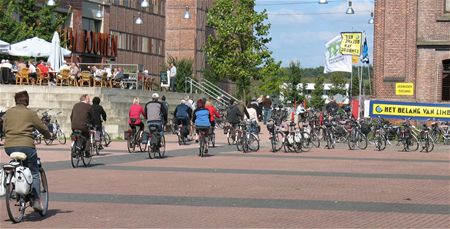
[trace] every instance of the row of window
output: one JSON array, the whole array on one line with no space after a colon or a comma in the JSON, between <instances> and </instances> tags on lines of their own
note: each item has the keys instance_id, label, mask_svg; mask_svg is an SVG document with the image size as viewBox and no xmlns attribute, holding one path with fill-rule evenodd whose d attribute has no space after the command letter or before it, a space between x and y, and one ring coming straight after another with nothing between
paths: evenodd
<instances>
[{"instance_id":1,"label":"row of window","mask_svg":"<svg viewBox=\"0 0 450 229\"><path fill-rule=\"evenodd\" d=\"M149 54L158 55L164 55L164 41L160 39L153 38L132 34L120 32L112 31L111 32L112 35L116 35L118 39L118 49L123 50L136 52L140 52Z\"/></svg>"},{"instance_id":2,"label":"row of window","mask_svg":"<svg viewBox=\"0 0 450 229\"><path fill-rule=\"evenodd\" d=\"M141 5L142 0L109 0L110 3L114 5L121 6L138 10L159 15L165 15L165 0L148 0L149 6L150 7L142 8Z\"/></svg>"},{"instance_id":3,"label":"row of window","mask_svg":"<svg viewBox=\"0 0 450 229\"><path fill-rule=\"evenodd\" d=\"M450 13L450 0L446 0L445 3L445 11L446 13Z\"/></svg>"}]
</instances>

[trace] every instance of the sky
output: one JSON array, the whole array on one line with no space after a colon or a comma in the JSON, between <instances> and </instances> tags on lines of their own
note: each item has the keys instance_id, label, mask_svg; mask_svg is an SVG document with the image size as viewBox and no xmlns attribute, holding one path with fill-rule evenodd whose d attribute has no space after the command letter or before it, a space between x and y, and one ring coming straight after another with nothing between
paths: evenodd
<instances>
[{"instance_id":1,"label":"sky","mask_svg":"<svg viewBox=\"0 0 450 229\"><path fill-rule=\"evenodd\" d=\"M278 61L282 61L282 66L288 66L291 61L299 61L301 67L316 67L324 65L324 61L325 43L326 43L342 32L365 32L368 44L370 60L372 64L373 32L373 24L368 24L373 6L373 0L353 0L352 4L355 14L351 15L345 13L348 7L348 0L329 0L327 4L319 4L317 0L256 0L256 11L261 11L266 9L268 14L268 21L271 25L270 34L272 41L268 46L273 53L273 57Z\"/></svg>"}]
</instances>

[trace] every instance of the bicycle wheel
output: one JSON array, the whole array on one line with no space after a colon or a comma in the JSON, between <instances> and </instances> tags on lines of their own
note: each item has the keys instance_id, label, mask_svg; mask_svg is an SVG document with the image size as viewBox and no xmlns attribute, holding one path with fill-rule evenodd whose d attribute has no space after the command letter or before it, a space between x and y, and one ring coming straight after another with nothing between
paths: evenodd
<instances>
[{"instance_id":1,"label":"bicycle wheel","mask_svg":"<svg viewBox=\"0 0 450 229\"><path fill-rule=\"evenodd\" d=\"M235 144L235 138L234 134L228 134L227 137L227 141L229 145L231 145Z\"/></svg>"},{"instance_id":2,"label":"bicycle wheel","mask_svg":"<svg viewBox=\"0 0 450 229\"><path fill-rule=\"evenodd\" d=\"M183 135L182 137L181 133L177 132L178 141L179 145L183 145L184 144L183 141Z\"/></svg>"},{"instance_id":3,"label":"bicycle wheel","mask_svg":"<svg viewBox=\"0 0 450 229\"><path fill-rule=\"evenodd\" d=\"M165 137L163 136L161 137L160 146L158 152L160 158L164 158L165 156Z\"/></svg>"},{"instance_id":4,"label":"bicycle wheel","mask_svg":"<svg viewBox=\"0 0 450 229\"><path fill-rule=\"evenodd\" d=\"M81 159L80 156L81 153L73 146L71 149L71 155L76 155L75 157L71 156L71 163L73 168L77 168L79 165Z\"/></svg>"},{"instance_id":5,"label":"bicycle wheel","mask_svg":"<svg viewBox=\"0 0 450 229\"><path fill-rule=\"evenodd\" d=\"M58 130L57 134L57 138L60 144L64 144L62 145L66 144L66 137L64 133L63 133L61 129L59 130Z\"/></svg>"},{"instance_id":6,"label":"bicycle wheel","mask_svg":"<svg viewBox=\"0 0 450 229\"><path fill-rule=\"evenodd\" d=\"M209 137L212 146L214 149L215 145L215 133L213 133L210 135L210 139Z\"/></svg>"},{"instance_id":7,"label":"bicycle wheel","mask_svg":"<svg viewBox=\"0 0 450 229\"><path fill-rule=\"evenodd\" d=\"M108 147L112 140L111 139L110 135L105 131L102 133L102 139L105 147Z\"/></svg>"},{"instance_id":8,"label":"bicycle wheel","mask_svg":"<svg viewBox=\"0 0 450 229\"><path fill-rule=\"evenodd\" d=\"M90 143L90 146L88 148L91 150L88 152L81 152L81 157L83 164L85 167L89 166L92 160L92 154L93 150L94 150L92 145ZM84 153L85 155L82 154Z\"/></svg>"},{"instance_id":9,"label":"bicycle wheel","mask_svg":"<svg viewBox=\"0 0 450 229\"><path fill-rule=\"evenodd\" d=\"M378 135L375 139L375 145L377 150L381 151L385 149L386 147L386 141L385 137L381 136L383 135Z\"/></svg>"},{"instance_id":10,"label":"bicycle wheel","mask_svg":"<svg viewBox=\"0 0 450 229\"><path fill-rule=\"evenodd\" d=\"M53 140L49 139L48 139L44 137L44 141L46 145L48 145L52 144Z\"/></svg>"},{"instance_id":11,"label":"bicycle wheel","mask_svg":"<svg viewBox=\"0 0 450 229\"><path fill-rule=\"evenodd\" d=\"M259 140L258 139L256 135L257 134L251 133L248 137L247 142L248 148L250 151L254 151L255 152L259 150L260 146Z\"/></svg>"},{"instance_id":12,"label":"bicycle wheel","mask_svg":"<svg viewBox=\"0 0 450 229\"><path fill-rule=\"evenodd\" d=\"M427 153L432 151L434 148L434 143L432 138L428 136L429 137L426 137L424 141L423 150L425 150L426 153L427 151Z\"/></svg>"},{"instance_id":13,"label":"bicycle wheel","mask_svg":"<svg viewBox=\"0 0 450 229\"><path fill-rule=\"evenodd\" d=\"M274 135L273 134L271 138L272 152L276 152L280 150L283 146L283 142L284 136L282 132L275 132Z\"/></svg>"},{"instance_id":14,"label":"bicycle wheel","mask_svg":"<svg viewBox=\"0 0 450 229\"><path fill-rule=\"evenodd\" d=\"M205 152L205 144L203 136L202 136L199 141L199 151L198 155L201 157L203 157Z\"/></svg>"},{"instance_id":15,"label":"bicycle wheel","mask_svg":"<svg viewBox=\"0 0 450 229\"><path fill-rule=\"evenodd\" d=\"M301 150L305 152L309 152L311 149L311 148L313 145L311 138L309 134L309 133L304 132L306 133L301 134L303 135L301 141Z\"/></svg>"},{"instance_id":16,"label":"bicycle wheel","mask_svg":"<svg viewBox=\"0 0 450 229\"><path fill-rule=\"evenodd\" d=\"M310 135L311 139L311 143L314 147L319 148L320 146L320 137L316 134L318 133L313 133Z\"/></svg>"},{"instance_id":17,"label":"bicycle wheel","mask_svg":"<svg viewBox=\"0 0 450 229\"><path fill-rule=\"evenodd\" d=\"M135 143L135 136L130 136L127 140L127 148L129 153L134 153L135 151L136 144Z\"/></svg>"},{"instance_id":18,"label":"bicycle wheel","mask_svg":"<svg viewBox=\"0 0 450 229\"><path fill-rule=\"evenodd\" d=\"M238 151L242 151L244 150L243 147L244 149L243 142L244 144L243 136L238 136L236 141L235 142L236 146Z\"/></svg>"},{"instance_id":19,"label":"bicycle wheel","mask_svg":"<svg viewBox=\"0 0 450 229\"><path fill-rule=\"evenodd\" d=\"M360 150L364 150L366 149L368 144L367 137L362 133L358 131L357 134L356 144L357 146Z\"/></svg>"},{"instance_id":20,"label":"bicycle wheel","mask_svg":"<svg viewBox=\"0 0 450 229\"><path fill-rule=\"evenodd\" d=\"M153 153L154 149L155 151L154 147L155 147L152 143L151 145L151 141L150 139L147 147L147 151L149 156L149 159L153 159L154 158Z\"/></svg>"},{"instance_id":21,"label":"bicycle wheel","mask_svg":"<svg viewBox=\"0 0 450 229\"><path fill-rule=\"evenodd\" d=\"M413 135L408 139L406 139L406 147L405 145L406 151L410 152L408 151L417 151L419 147L419 143L417 137Z\"/></svg>"},{"instance_id":22,"label":"bicycle wheel","mask_svg":"<svg viewBox=\"0 0 450 229\"><path fill-rule=\"evenodd\" d=\"M139 137L138 138L139 143L137 144L139 144L139 148L140 152L145 152L147 149L147 142L143 142L142 139L143 141L143 135L144 131L139 131L138 134Z\"/></svg>"},{"instance_id":23,"label":"bicycle wheel","mask_svg":"<svg viewBox=\"0 0 450 229\"><path fill-rule=\"evenodd\" d=\"M357 136L356 137L357 133L353 133L353 132L349 135L351 136L348 136L347 140L348 146L350 150L354 150L356 148Z\"/></svg>"},{"instance_id":24,"label":"bicycle wheel","mask_svg":"<svg viewBox=\"0 0 450 229\"><path fill-rule=\"evenodd\" d=\"M21 222L24 216L26 205L25 199L23 195L20 195L15 192L15 187L12 181L10 181L6 188L6 196L5 196L8 215L11 221L15 223L17 223Z\"/></svg>"},{"instance_id":25,"label":"bicycle wheel","mask_svg":"<svg viewBox=\"0 0 450 229\"><path fill-rule=\"evenodd\" d=\"M100 147L101 142L94 142L93 148L95 151L96 155L99 155L100 150L99 145Z\"/></svg>"},{"instance_id":26,"label":"bicycle wheel","mask_svg":"<svg viewBox=\"0 0 450 229\"><path fill-rule=\"evenodd\" d=\"M39 169L41 182L40 186L40 199L42 204L43 210L38 212L41 216L45 216L47 212L48 208L49 198L48 185L46 175L44 170L42 169L44 168L41 168Z\"/></svg>"}]
</instances>

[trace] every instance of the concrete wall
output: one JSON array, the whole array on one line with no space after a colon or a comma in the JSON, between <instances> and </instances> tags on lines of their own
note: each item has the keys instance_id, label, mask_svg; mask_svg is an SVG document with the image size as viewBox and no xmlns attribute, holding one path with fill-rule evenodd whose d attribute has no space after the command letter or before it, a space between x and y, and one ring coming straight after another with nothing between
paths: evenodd
<instances>
[{"instance_id":1,"label":"concrete wall","mask_svg":"<svg viewBox=\"0 0 450 229\"><path fill-rule=\"evenodd\" d=\"M36 110L41 109L41 110L52 109L50 114L60 112L61 110L62 114L56 117L66 135L71 134L70 123L70 116L73 105L79 101L79 97L83 94L88 94L92 98L96 96L100 97L101 103L107 114L107 120L104 124L105 128L112 138L123 137L123 132L128 129L127 121L129 108L135 96L139 97L142 106L151 99L152 91L130 90L84 87L26 86L4 85L0 85L0 107L8 108L15 106L14 95L17 91L27 90L30 96L30 103L29 108ZM156 92L161 96L165 95L169 104L169 112L172 112L179 103L180 99L187 94L181 93ZM194 99L202 96L194 95Z\"/></svg>"}]
</instances>

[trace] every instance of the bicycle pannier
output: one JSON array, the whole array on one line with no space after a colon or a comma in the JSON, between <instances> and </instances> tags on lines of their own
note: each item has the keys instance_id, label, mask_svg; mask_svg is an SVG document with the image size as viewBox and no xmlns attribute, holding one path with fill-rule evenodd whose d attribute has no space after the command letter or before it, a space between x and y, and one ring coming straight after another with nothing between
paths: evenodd
<instances>
[{"instance_id":1,"label":"bicycle pannier","mask_svg":"<svg viewBox=\"0 0 450 229\"><path fill-rule=\"evenodd\" d=\"M33 179L30 169L26 167L20 166L19 165L16 169L14 179L15 185L15 189L16 193L23 195L26 195L30 192Z\"/></svg>"},{"instance_id":2,"label":"bicycle pannier","mask_svg":"<svg viewBox=\"0 0 450 229\"><path fill-rule=\"evenodd\" d=\"M146 144L148 140L149 134L147 131L145 131L142 133L141 144Z\"/></svg>"},{"instance_id":3,"label":"bicycle pannier","mask_svg":"<svg viewBox=\"0 0 450 229\"><path fill-rule=\"evenodd\" d=\"M0 172L0 196L4 196L6 193L6 178L5 173L3 169L1 169Z\"/></svg>"}]
</instances>

